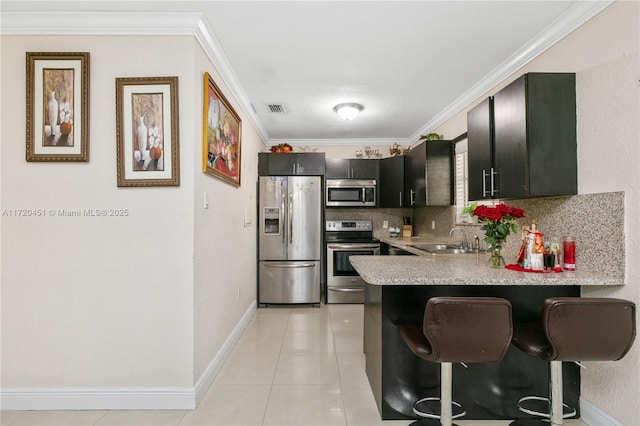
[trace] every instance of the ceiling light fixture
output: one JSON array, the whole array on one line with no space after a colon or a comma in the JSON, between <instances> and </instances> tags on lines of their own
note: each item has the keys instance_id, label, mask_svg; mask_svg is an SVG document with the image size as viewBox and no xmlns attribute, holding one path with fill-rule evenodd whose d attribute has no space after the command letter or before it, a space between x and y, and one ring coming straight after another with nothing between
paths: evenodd
<instances>
[{"instance_id":1,"label":"ceiling light fixture","mask_svg":"<svg viewBox=\"0 0 640 426\"><path fill-rule=\"evenodd\" d=\"M362 110L364 109L363 105L356 103L342 103L334 107L334 111L338 114L338 116L345 120L351 120L357 117Z\"/></svg>"}]
</instances>

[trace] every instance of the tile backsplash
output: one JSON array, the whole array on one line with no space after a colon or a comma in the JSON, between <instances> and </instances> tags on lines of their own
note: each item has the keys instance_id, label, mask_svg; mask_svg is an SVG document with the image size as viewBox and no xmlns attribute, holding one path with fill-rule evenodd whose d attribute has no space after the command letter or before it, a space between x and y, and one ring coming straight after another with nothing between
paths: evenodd
<instances>
[{"instance_id":1,"label":"tile backsplash","mask_svg":"<svg viewBox=\"0 0 640 426\"><path fill-rule=\"evenodd\" d=\"M612 193L586 194L573 196L515 200L507 200L505 203L525 210L526 217L518 221L519 228L530 225L531 221L535 221L538 227L544 234L544 240L554 239L561 241L564 236L570 235L576 239L576 259L577 269L623 278L625 265L624 216L624 192ZM430 234L437 237L448 238L448 232L454 226L461 226L471 240L477 234L483 243L484 234L479 225L461 224L454 224L455 207L426 207L413 210L414 234L419 235ZM506 263L514 263L521 241L520 234L508 236L503 252ZM436 230L431 229L435 220Z\"/></svg>"},{"instance_id":2,"label":"tile backsplash","mask_svg":"<svg viewBox=\"0 0 640 426\"><path fill-rule=\"evenodd\" d=\"M585 194L573 196L515 200L505 200L506 204L524 209L526 217L517 221L519 228L530 225L532 220L536 221L538 227L544 234L545 241L553 239L561 242L563 237L569 235L576 239L576 264L577 269L619 278L624 278L625 260L624 217L624 192L613 192L611 193ZM390 226L402 226L404 216L412 217L414 235L441 238L443 242L453 241L448 235L451 228L460 227L464 229L470 241L476 235L480 237L481 247L484 247L484 235L480 224L455 224L455 206L407 209L332 208L324 210L326 219L337 220L372 220L375 232L382 230L383 222L387 221ZM507 263L513 263L521 243L521 237L519 233L509 235L503 249L503 254Z\"/></svg>"},{"instance_id":3,"label":"tile backsplash","mask_svg":"<svg viewBox=\"0 0 640 426\"><path fill-rule=\"evenodd\" d=\"M374 231L382 230L384 221L388 221L388 226L397 226L401 228L403 224L403 216L411 217L412 213L411 209L399 208L392 209L372 208L325 208L325 220L372 220Z\"/></svg>"}]
</instances>

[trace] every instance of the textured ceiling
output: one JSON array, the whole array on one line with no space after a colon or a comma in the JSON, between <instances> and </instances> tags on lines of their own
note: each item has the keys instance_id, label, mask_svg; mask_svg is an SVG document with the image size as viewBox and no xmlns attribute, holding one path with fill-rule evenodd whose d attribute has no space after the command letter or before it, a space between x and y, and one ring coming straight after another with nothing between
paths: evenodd
<instances>
[{"instance_id":1,"label":"textured ceiling","mask_svg":"<svg viewBox=\"0 0 640 426\"><path fill-rule=\"evenodd\" d=\"M566 1L232 1L23 1L3 1L2 10L21 11L141 11L202 12L246 97L246 103L254 107L254 119L259 122L270 141L313 142L317 143L353 140L381 141L414 140L422 133L433 129L447 115L461 109L487 89L478 83L503 77L510 64L517 64L523 49L536 44L549 32L560 33L563 26L574 25L576 18L566 19L577 7L585 8L584 2ZM339 119L333 111L334 104L357 101L366 107L357 119L347 122ZM284 104L286 114L268 113L267 104Z\"/></svg>"}]
</instances>

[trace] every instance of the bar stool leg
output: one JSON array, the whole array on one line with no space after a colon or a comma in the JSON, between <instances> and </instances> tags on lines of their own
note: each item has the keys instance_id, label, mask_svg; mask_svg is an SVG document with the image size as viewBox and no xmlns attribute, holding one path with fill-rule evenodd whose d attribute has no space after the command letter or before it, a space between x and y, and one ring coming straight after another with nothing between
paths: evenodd
<instances>
[{"instance_id":1,"label":"bar stool leg","mask_svg":"<svg viewBox=\"0 0 640 426\"><path fill-rule=\"evenodd\" d=\"M562 365L562 361L550 361L550 423L555 426L563 424L563 388Z\"/></svg>"},{"instance_id":2,"label":"bar stool leg","mask_svg":"<svg viewBox=\"0 0 640 426\"><path fill-rule=\"evenodd\" d=\"M451 362L441 362L441 406L440 421L442 426L451 426L453 414L452 407L452 366Z\"/></svg>"}]
</instances>

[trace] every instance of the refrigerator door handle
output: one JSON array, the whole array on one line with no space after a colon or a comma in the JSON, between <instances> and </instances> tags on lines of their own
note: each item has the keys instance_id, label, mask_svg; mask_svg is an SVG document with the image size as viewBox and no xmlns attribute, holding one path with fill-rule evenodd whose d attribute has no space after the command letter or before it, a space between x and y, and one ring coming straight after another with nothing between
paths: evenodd
<instances>
[{"instance_id":1,"label":"refrigerator door handle","mask_svg":"<svg viewBox=\"0 0 640 426\"><path fill-rule=\"evenodd\" d=\"M292 244L293 238L293 193L289 193L289 219L288 217L289 223L289 243Z\"/></svg>"},{"instance_id":2,"label":"refrigerator door handle","mask_svg":"<svg viewBox=\"0 0 640 426\"><path fill-rule=\"evenodd\" d=\"M263 266L270 268L311 268L315 267L315 264L311 263L286 264L272 264L268 263Z\"/></svg>"},{"instance_id":3,"label":"refrigerator door handle","mask_svg":"<svg viewBox=\"0 0 640 426\"><path fill-rule=\"evenodd\" d=\"M285 237L285 226L284 221L285 205L286 193L283 193L281 199L282 197L282 200L280 212L280 220L281 234L282 242L283 246L286 242Z\"/></svg>"}]
</instances>

